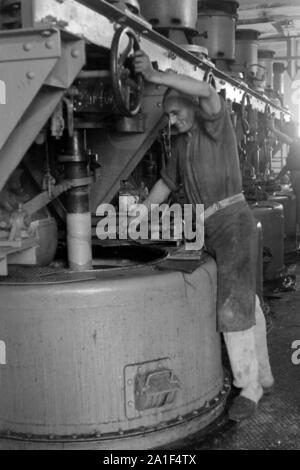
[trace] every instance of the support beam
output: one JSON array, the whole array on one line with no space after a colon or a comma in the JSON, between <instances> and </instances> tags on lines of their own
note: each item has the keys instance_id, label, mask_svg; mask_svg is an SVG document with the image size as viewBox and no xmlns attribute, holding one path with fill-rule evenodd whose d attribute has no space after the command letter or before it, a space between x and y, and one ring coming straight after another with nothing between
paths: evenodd
<instances>
[{"instance_id":1,"label":"support beam","mask_svg":"<svg viewBox=\"0 0 300 470\"><path fill-rule=\"evenodd\" d=\"M12 172L15 170L41 130L46 124L64 95L82 69L85 63L85 42L69 35L65 40L59 31L51 28L36 30L0 33L0 42L4 47L0 51L0 77L4 77L8 88L6 104L0 116L0 191L2 190Z\"/></svg>"},{"instance_id":2,"label":"support beam","mask_svg":"<svg viewBox=\"0 0 300 470\"><path fill-rule=\"evenodd\" d=\"M4 31L0 32L0 80L5 83L5 104L1 106L0 111L0 151L25 112L31 104L61 56L61 47L60 32L56 30L52 29L48 36L44 36L46 30L30 30Z\"/></svg>"}]
</instances>

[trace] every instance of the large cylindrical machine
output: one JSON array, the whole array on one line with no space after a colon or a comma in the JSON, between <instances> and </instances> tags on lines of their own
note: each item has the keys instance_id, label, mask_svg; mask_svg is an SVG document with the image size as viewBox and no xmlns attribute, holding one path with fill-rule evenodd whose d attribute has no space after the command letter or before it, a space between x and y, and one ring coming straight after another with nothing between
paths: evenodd
<instances>
[{"instance_id":1,"label":"large cylindrical machine","mask_svg":"<svg viewBox=\"0 0 300 470\"><path fill-rule=\"evenodd\" d=\"M260 49L258 52L258 62L259 66L258 71L258 75L262 81L262 88L267 91L273 90L274 85L273 66L273 60L275 52L271 50Z\"/></svg>"},{"instance_id":2,"label":"large cylindrical machine","mask_svg":"<svg viewBox=\"0 0 300 470\"><path fill-rule=\"evenodd\" d=\"M292 251L296 250L296 235L297 231L296 208L296 197L292 191L288 193L277 193L269 196L269 200L277 203L282 205L284 209L284 222L285 244L285 251Z\"/></svg>"},{"instance_id":3,"label":"large cylindrical machine","mask_svg":"<svg viewBox=\"0 0 300 470\"><path fill-rule=\"evenodd\" d=\"M284 215L283 206L275 202L269 201L262 201L251 205L251 208L255 217L262 225L264 256L264 275L266 280L273 280L280 276L284 268Z\"/></svg>"},{"instance_id":4,"label":"large cylindrical machine","mask_svg":"<svg viewBox=\"0 0 300 470\"><path fill-rule=\"evenodd\" d=\"M197 23L197 6L198 0L153 0L150 2L147 0L139 0L142 13L149 22L157 29L186 29L195 30Z\"/></svg>"},{"instance_id":5,"label":"large cylindrical machine","mask_svg":"<svg viewBox=\"0 0 300 470\"><path fill-rule=\"evenodd\" d=\"M232 62L235 57L235 33L237 21L237 13L238 3L235 1L222 1L218 0L206 1L198 1L198 26L197 24L198 36L194 38L194 42L207 48L210 56L216 62L218 67L224 69L226 61Z\"/></svg>"},{"instance_id":6,"label":"large cylindrical machine","mask_svg":"<svg viewBox=\"0 0 300 470\"><path fill-rule=\"evenodd\" d=\"M103 269L77 274L63 271L59 274L56 269L43 272L18 268L0 282L1 305L0 310L1 339L6 345L7 365L0 368L1 397L0 404L0 449L147 449L160 447L199 431L213 421L222 413L230 387L222 369L220 337L216 331L216 265L210 257L204 258L201 266L192 275L156 269L166 256L162 250L136 255L136 247L127 247L119 256L127 257L130 268ZM118 249L104 250L98 263L109 268Z\"/></svg>"},{"instance_id":7,"label":"large cylindrical machine","mask_svg":"<svg viewBox=\"0 0 300 470\"><path fill-rule=\"evenodd\" d=\"M233 69L236 71L244 73L246 79L255 87L261 85L259 82L257 85L257 76L259 67L258 64L258 44L259 32L255 30L249 29L242 29L236 31L236 54L235 63Z\"/></svg>"},{"instance_id":8,"label":"large cylindrical machine","mask_svg":"<svg viewBox=\"0 0 300 470\"><path fill-rule=\"evenodd\" d=\"M153 0L150 2L147 0L140 0L141 10L142 15L152 24L154 28L174 42L178 44L190 43L190 36L196 35L197 25L197 8L198 0Z\"/></svg>"}]
</instances>

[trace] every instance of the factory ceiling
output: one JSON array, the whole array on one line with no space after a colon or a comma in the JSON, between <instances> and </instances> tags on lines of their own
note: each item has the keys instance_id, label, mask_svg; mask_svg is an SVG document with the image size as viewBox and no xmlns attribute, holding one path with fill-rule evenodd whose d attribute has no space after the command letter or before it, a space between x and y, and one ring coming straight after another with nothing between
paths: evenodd
<instances>
[{"instance_id":1,"label":"factory ceiling","mask_svg":"<svg viewBox=\"0 0 300 470\"><path fill-rule=\"evenodd\" d=\"M261 48L269 49L275 51L277 57L298 56L300 57L300 0L281 0L277 1L255 0L251 1L247 0L238 0L240 5L239 10L239 17L238 28L249 28L257 30L261 33L260 40ZM291 39L294 39L294 41L291 48Z\"/></svg>"}]
</instances>

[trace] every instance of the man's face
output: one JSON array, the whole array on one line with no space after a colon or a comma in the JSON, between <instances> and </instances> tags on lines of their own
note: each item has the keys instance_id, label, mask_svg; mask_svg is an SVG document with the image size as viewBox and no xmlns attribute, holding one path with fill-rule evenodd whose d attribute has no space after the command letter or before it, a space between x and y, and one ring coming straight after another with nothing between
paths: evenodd
<instances>
[{"instance_id":1,"label":"man's face","mask_svg":"<svg viewBox=\"0 0 300 470\"><path fill-rule=\"evenodd\" d=\"M191 130L194 124L195 120L195 112L192 105L190 105L182 100L174 98L168 98L164 105L164 109L165 113L169 118L170 124L175 127L179 134L185 133Z\"/></svg>"}]
</instances>

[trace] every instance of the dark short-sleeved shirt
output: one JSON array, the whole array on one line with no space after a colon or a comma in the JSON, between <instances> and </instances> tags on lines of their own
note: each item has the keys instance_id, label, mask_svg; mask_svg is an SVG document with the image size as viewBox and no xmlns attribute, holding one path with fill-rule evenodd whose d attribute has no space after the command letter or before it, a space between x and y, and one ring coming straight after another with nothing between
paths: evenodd
<instances>
[{"instance_id":1,"label":"dark short-sleeved shirt","mask_svg":"<svg viewBox=\"0 0 300 470\"><path fill-rule=\"evenodd\" d=\"M171 190L176 191L183 184L186 194L187 202L193 204L203 204L207 208L216 202L242 192L242 181L239 162L236 139L230 116L223 98L220 112L212 117L208 115L199 107L195 124L190 135L180 135L175 138L173 149L173 155L166 169L162 171L161 176ZM256 283L257 237L256 223L248 204L244 201L227 207L208 218L205 225L206 246L216 259L218 270L217 303L217 327L220 332L238 331L247 330L255 324L255 301Z\"/></svg>"},{"instance_id":2,"label":"dark short-sleeved shirt","mask_svg":"<svg viewBox=\"0 0 300 470\"><path fill-rule=\"evenodd\" d=\"M217 115L210 116L203 111L199 105L196 115L196 121L190 133L176 136L173 143L172 157L167 166L161 173L161 177L172 191L176 191L182 182L189 204L204 204L205 209L216 202L242 192L242 183L236 139L230 116L227 110L225 101L221 98L221 111Z\"/></svg>"}]
</instances>

